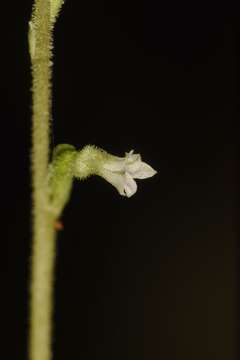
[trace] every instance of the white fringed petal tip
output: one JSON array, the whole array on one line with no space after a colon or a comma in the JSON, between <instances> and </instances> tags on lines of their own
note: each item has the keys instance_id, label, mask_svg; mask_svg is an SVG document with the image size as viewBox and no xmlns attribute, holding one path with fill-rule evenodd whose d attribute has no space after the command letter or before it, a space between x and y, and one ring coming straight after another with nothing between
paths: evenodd
<instances>
[{"instance_id":1,"label":"white fringed petal tip","mask_svg":"<svg viewBox=\"0 0 240 360\"><path fill-rule=\"evenodd\" d=\"M142 162L140 154L134 154L133 149L128 153L126 153L124 158L114 156L110 156L110 158L103 163L100 170L100 174L103 178L114 186L122 196L130 197L136 193L137 189L137 185L134 179L143 179L148 178L154 176L157 172L151 166L144 162Z\"/></svg>"}]
</instances>

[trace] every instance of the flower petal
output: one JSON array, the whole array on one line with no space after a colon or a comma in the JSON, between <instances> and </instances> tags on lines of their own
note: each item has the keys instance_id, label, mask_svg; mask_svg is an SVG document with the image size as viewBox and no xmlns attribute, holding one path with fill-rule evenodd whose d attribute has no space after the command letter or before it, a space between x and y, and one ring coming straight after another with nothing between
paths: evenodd
<instances>
[{"instance_id":1,"label":"flower petal","mask_svg":"<svg viewBox=\"0 0 240 360\"><path fill-rule=\"evenodd\" d=\"M125 191L125 175L108 171L103 169L100 174L103 178L116 188L120 195L125 196L126 196Z\"/></svg>"},{"instance_id":2,"label":"flower petal","mask_svg":"<svg viewBox=\"0 0 240 360\"><path fill-rule=\"evenodd\" d=\"M157 172L149 165L147 163L141 162L141 166L139 168L136 172L130 174L136 179L143 179L148 178L154 176Z\"/></svg>"},{"instance_id":3,"label":"flower petal","mask_svg":"<svg viewBox=\"0 0 240 360\"><path fill-rule=\"evenodd\" d=\"M127 163L131 163L137 161L141 161L141 155L139 154L134 154L134 150L131 150L128 154L126 151L125 156L125 158L127 162Z\"/></svg>"},{"instance_id":4,"label":"flower petal","mask_svg":"<svg viewBox=\"0 0 240 360\"><path fill-rule=\"evenodd\" d=\"M115 157L113 158L112 156L112 158L108 160L103 164L103 168L109 171L114 172L124 172L125 166L125 162L126 162L125 158Z\"/></svg>"},{"instance_id":5,"label":"flower petal","mask_svg":"<svg viewBox=\"0 0 240 360\"><path fill-rule=\"evenodd\" d=\"M141 161L135 161L135 162L128 164L126 164L125 168L125 172L130 173L128 174L132 175L140 170L142 162L141 164Z\"/></svg>"},{"instance_id":6,"label":"flower petal","mask_svg":"<svg viewBox=\"0 0 240 360\"><path fill-rule=\"evenodd\" d=\"M136 193L137 189L137 185L133 178L132 177L132 176L127 173L126 173L124 177L125 177L124 188L125 193L127 197L130 197Z\"/></svg>"}]
</instances>

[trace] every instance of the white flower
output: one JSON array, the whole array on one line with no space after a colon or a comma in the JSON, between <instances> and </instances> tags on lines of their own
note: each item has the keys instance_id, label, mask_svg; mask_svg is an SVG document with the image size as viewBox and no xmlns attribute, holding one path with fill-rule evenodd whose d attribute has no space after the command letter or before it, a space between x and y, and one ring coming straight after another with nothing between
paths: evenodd
<instances>
[{"instance_id":1,"label":"white flower","mask_svg":"<svg viewBox=\"0 0 240 360\"><path fill-rule=\"evenodd\" d=\"M121 195L125 196L130 197L136 193L137 189L137 185L134 179L143 179L148 178L154 176L157 172L150 166L144 162L142 162L140 154L134 154L133 150L128 153L126 153L124 158L114 156L110 156L107 160L102 163L99 169L99 175L101 176L115 187Z\"/></svg>"},{"instance_id":2,"label":"white flower","mask_svg":"<svg viewBox=\"0 0 240 360\"><path fill-rule=\"evenodd\" d=\"M97 175L102 177L115 187L121 195L131 197L137 190L137 185L134 179L143 179L151 177L157 173L153 168L144 162L142 162L140 154L134 154L133 150L125 154L125 157L120 157L114 156L101 149L91 145L87 145L77 153L73 166L73 175L77 178L82 180L87 178L92 175Z\"/></svg>"}]
</instances>

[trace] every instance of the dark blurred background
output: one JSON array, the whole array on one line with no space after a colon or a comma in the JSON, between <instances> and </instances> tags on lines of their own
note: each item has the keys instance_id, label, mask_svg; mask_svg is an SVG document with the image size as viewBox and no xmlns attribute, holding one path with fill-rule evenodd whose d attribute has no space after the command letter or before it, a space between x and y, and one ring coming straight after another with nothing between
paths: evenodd
<instances>
[{"instance_id":1,"label":"dark blurred background","mask_svg":"<svg viewBox=\"0 0 240 360\"><path fill-rule=\"evenodd\" d=\"M64 230L59 233L56 282L54 360L78 359L93 360L141 360L198 360L207 359L229 360L238 358L237 352L236 217L237 180L236 175L236 129L233 124L239 117L239 13L230 2L145 1L136 3L131 1L87 1L67 0L55 30L54 98L53 109L53 144L70 143L79 148L89 143L97 145L118 156L123 156L125 151L134 149L159 172L154 178L138 182L139 190L131 199L121 198L113 187L99 178L92 178L82 183L75 183L71 200L63 215ZM16 360L26 359L28 306L29 260L31 244L30 199L30 171L31 95L29 89L31 84L30 65L27 46L27 28L32 1L2 3L0 28L1 44L1 98L2 190L3 228L8 234L2 238L1 262L4 286L0 295L3 302L1 321L4 332L2 346L7 352L3 359Z\"/></svg>"}]
</instances>

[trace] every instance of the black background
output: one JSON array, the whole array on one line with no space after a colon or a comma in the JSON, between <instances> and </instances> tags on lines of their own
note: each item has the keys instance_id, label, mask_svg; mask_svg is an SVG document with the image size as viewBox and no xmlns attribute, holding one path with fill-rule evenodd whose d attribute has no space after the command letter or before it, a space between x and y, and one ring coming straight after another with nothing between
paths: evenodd
<instances>
[{"instance_id":1,"label":"black background","mask_svg":"<svg viewBox=\"0 0 240 360\"><path fill-rule=\"evenodd\" d=\"M75 183L71 200L63 215L64 230L59 234L56 283L54 360L71 359L121 359L168 360L237 359L236 336L237 323L236 316L236 146L237 132L232 123L238 119L239 43L239 14L230 2L147 1L136 4L130 1L87 1L67 0L55 29L54 99L53 108L53 144L70 143L79 148L90 142L118 156L123 156L125 151L134 149L159 172L154 178L138 182L139 190L131 199L121 198L113 187L99 178L92 178L82 183ZM31 123L30 64L27 47L27 25L31 10L31 0L1 4L1 84L2 203L4 218L2 226L8 233L2 240L2 267L5 284L1 297L4 302L2 309L3 349L8 350L5 359L16 360L26 359L30 241L30 143Z\"/></svg>"}]
</instances>

